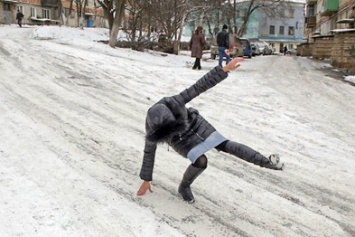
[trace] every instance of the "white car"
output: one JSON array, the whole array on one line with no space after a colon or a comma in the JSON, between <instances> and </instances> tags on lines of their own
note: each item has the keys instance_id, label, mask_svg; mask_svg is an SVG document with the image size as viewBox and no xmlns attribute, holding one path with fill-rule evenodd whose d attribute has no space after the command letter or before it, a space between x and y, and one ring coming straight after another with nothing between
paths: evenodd
<instances>
[{"instance_id":1,"label":"white car","mask_svg":"<svg viewBox=\"0 0 355 237\"><path fill-rule=\"evenodd\" d=\"M259 43L255 43L259 46L259 49L262 55L271 55L273 54L273 50L271 46L270 47L267 43L261 42L257 42Z\"/></svg>"}]
</instances>

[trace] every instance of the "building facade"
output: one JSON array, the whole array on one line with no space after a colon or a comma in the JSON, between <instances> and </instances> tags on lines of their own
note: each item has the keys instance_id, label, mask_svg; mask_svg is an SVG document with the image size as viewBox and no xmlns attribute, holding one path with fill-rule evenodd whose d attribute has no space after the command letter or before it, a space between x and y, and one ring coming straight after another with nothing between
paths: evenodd
<instances>
[{"instance_id":1,"label":"building facade","mask_svg":"<svg viewBox=\"0 0 355 237\"><path fill-rule=\"evenodd\" d=\"M305 30L305 35L308 42L313 42L313 37L333 35L333 30L340 29L351 29L355 28L354 24L355 20L354 12L355 12L355 0L307 0L306 3Z\"/></svg>"},{"instance_id":2,"label":"building facade","mask_svg":"<svg viewBox=\"0 0 355 237\"><path fill-rule=\"evenodd\" d=\"M300 2L290 2L290 5L278 5L272 14L266 12L261 9L253 13L258 16L253 16L249 26L248 24L248 30L245 37L265 42L273 46L274 50L277 52L283 52L284 45L289 49L296 49L299 44L305 42L304 35L304 8L305 4Z\"/></svg>"},{"instance_id":3,"label":"building facade","mask_svg":"<svg viewBox=\"0 0 355 237\"><path fill-rule=\"evenodd\" d=\"M17 5L17 1L13 0L0 0L0 24L10 24L16 22Z\"/></svg>"},{"instance_id":4,"label":"building facade","mask_svg":"<svg viewBox=\"0 0 355 237\"><path fill-rule=\"evenodd\" d=\"M305 22L305 34L307 38L307 43L300 46L299 54L302 56L311 56L317 59L329 59L332 66L343 70L347 73L355 73L355 0L307 0Z\"/></svg>"},{"instance_id":5,"label":"building facade","mask_svg":"<svg viewBox=\"0 0 355 237\"><path fill-rule=\"evenodd\" d=\"M107 27L107 21L105 20L102 8L96 4L94 0L88 0L84 10L84 15L83 22L79 22L77 11L76 2L74 0L70 12L70 0L0 0L0 24L12 24L16 23L16 15L19 9L24 15L23 24L36 25L66 25L74 27L82 25L85 27L91 27L95 26L100 27Z\"/></svg>"}]
</instances>

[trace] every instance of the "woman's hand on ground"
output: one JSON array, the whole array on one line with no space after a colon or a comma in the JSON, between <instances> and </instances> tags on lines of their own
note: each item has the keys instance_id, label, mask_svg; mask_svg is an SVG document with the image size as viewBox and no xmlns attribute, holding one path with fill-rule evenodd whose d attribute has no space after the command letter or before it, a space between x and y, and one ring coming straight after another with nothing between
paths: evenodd
<instances>
[{"instance_id":1,"label":"woman's hand on ground","mask_svg":"<svg viewBox=\"0 0 355 237\"><path fill-rule=\"evenodd\" d=\"M137 196L141 196L145 194L148 190L151 192L152 192L151 185L149 181L143 181L143 182L140 187L138 191L137 192Z\"/></svg>"}]
</instances>

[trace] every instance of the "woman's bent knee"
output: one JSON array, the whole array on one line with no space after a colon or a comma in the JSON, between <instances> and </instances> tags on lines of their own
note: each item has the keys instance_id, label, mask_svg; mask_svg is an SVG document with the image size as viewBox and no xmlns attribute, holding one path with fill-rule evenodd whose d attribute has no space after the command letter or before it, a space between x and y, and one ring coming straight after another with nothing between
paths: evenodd
<instances>
[{"instance_id":1,"label":"woman's bent knee","mask_svg":"<svg viewBox=\"0 0 355 237\"><path fill-rule=\"evenodd\" d=\"M200 168L207 168L208 161L206 156L204 155L200 156L193 164L193 166Z\"/></svg>"}]
</instances>

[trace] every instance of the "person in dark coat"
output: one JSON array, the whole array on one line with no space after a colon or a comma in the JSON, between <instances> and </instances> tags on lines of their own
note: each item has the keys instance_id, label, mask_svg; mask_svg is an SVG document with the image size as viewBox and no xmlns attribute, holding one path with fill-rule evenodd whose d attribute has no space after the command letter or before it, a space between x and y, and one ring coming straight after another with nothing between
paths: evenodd
<instances>
[{"instance_id":1,"label":"person in dark coat","mask_svg":"<svg viewBox=\"0 0 355 237\"><path fill-rule=\"evenodd\" d=\"M222 66L224 56L225 58L226 56L226 64L228 64L230 62L231 58L229 52L229 38L228 27L227 25L223 25L222 29L217 35L217 42L219 54L219 66L223 67Z\"/></svg>"},{"instance_id":2,"label":"person in dark coat","mask_svg":"<svg viewBox=\"0 0 355 237\"><path fill-rule=\"evenodd\" d=\"M283 49L284 56L285 55L286 55L288 51L288 49L286 45L285 45Z\"/></svg>"},{"instance_id":3,"label":"person in dark coat","mask_svg":"<svg viewBox=\"0 0 355 237\"><path fill-rule=\"evenodd\" d=\"M228 72L239 67L243 58L235 58L229 63L225 67L217 66L211 70L190 87L178 94L170 97L164 97L147 110L147 114L145 127L146 131L143 160L139 176L143 181L137 193L138 196L144 195L148 190L151 191L151 187L150 183L153 179L153 171L157 146L160 143L166 143L182 156L188 158L191 162L184 174L178 190L184 200L190 203L195 201L190 186L195 179L207 168L207 157L203 154L213 148L228 153L249 162L262 167L279 170L283 170L283 165L280 161L278 155L272 155L267 158L251 148L242 144L227 139L221 134L194 108L187 108L186 104L201 94L227 78Z\"/></svg>"},{"instance_id":4,"label":"person in dark coat","mask_svg":"<svg viewBox=\"0 0 355 237\"><path fill-rule=\"evenodd\" d=\"M22 12L19 10L18 11L16 17L17 21L19 26L22 27L22 20L24 16Z\"/></svg>"},{"instance_id":5,"label":"person in dark coat","mask_svg":"<svg viewBox=\"0 0 355 237\"><path fill-rule=\"evenodd\" d=\"M206 43L204 33L203 35L203 30L202 26L198 26L191 38L190 40L190 44L189 44L191 51L191 57L193 57L195 58L195 62L193 68L191 69L196 69L196 68L200 70L201 68L201 59L203 54L203 50Z\"/></svg>"}]
</instances>

